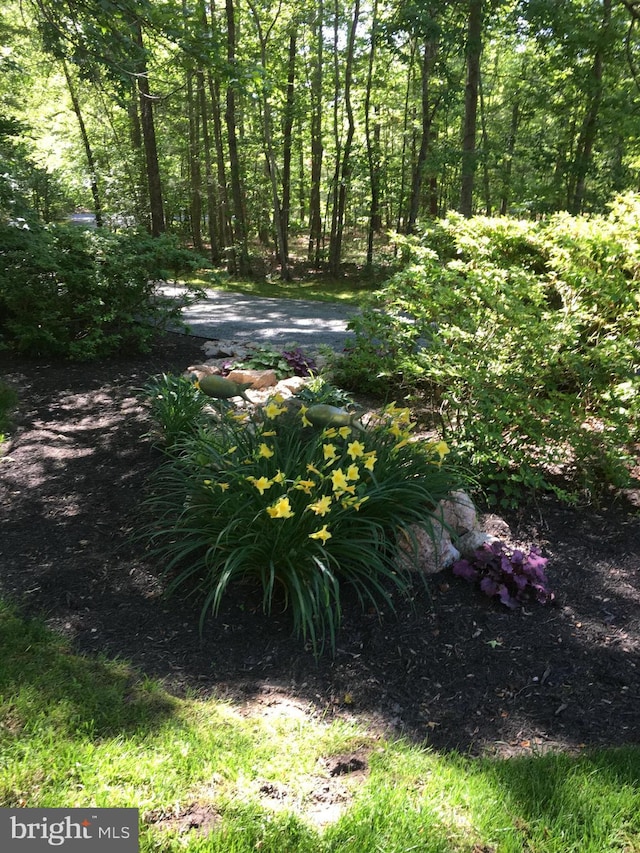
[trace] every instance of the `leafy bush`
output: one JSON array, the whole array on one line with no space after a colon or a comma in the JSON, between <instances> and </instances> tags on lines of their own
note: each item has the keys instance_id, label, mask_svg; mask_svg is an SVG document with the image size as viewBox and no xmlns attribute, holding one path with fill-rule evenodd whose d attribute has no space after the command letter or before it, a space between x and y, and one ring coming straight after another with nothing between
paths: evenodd
<instances>
[{"instance_id":1,"label":"leafy bush","mask_svg":"<svg viewBox=\"0 0 640 853\"><path fill-rule=\"evenodd\" d=\"M490 501L513 506L535 490L549 490L568 500L580 494L596 498L612 486L621 488L629 482L630 450L639 437L640 395L640 252L636 238L640 224L640 197L628 196L617 200L609 217L573 217L561 213L539 223L477 217L468 221L456 215L431 227L421 240L402 238L402 252L411 262L378 293L377 305L352 324L356 337L355 348L341 359L336 374L341 384L354 389L368 379L389 392L401 383L429 410L462 461L476 472Z\"/></svg>"},{"instance_id":2,"label":"leafy bush","mask_svg":"<svg viewBox=\"0 0 640 853\"><path fill-rule=\"evenodd\" d=\"M145 397L149 402L152 418L157 426L161 446L167 449L173 447L177 440L186 435L197 433L199 427L206 422L205 408L211 400L199 391L197 385L185 376L175 376L171 374L163 374L149 381L143 392Z\"/></svg>"},{"instance_id":3,"label":"leafy bush","mask_svg":"<svg viewBox=\"0 0 640 853\"><path fill-rule=\"evenodd\" d=\"M408 411L389 407L364 434L352 432L350 427L316 429L307 424L304 405L295 415L277 397L251 415L221 405L212 413L210 423L176 441L154 478L146 506L151 519L143 534L171 577L169 593L186 585L202 598L201 624L210 610L216 612L230 584L249 578L261 585L265 612L269 613L277 596L292 610L294 630L319 651L327 638L333 648L340 619L340 589L343 582L354 586L363 605L391 604L390 588L407 595L413 577L406 566L399 569L396 558L396 533L414 523L429 528L433 507L459 482L454 472L441 464L441 454L428 444L410 441Z\"/></svg>"},{"instance_id":4,"label":"leafy bush","mask_svg":"<svg viewBox=\"0 0 640 853\"><path fill-rule=\"evenodd\" d=\"M78 229L68 226L18 228L10 225L0 225L0 331L4 346L38 356L56 356L82 360L94 358L125 348L145 350L153 335L154 326L171 313L164 303L154 299L154 282L180 267L188 269L205 263L195 255L179 248L171 237L153 239L141 233L112 234L101 230Z\"/></svg>"},{"instance_id":5,"label":"leafy bush","mask_svg":"<svg viewBox=\"0 0 640 853\"><path fill-rule=\"evenodd\" d=\"M519 550L509 551L503 542L498 541L476 550L471 560L462 559L453 564L453 574L466 580L478 584L480 589L486 596L498 598L501 603L509 608L514 609L530 600L543 604L550 602L553 598L546 575L545 570L548 560L533 546L527 554Z\"/></svg>"}]
</instances>

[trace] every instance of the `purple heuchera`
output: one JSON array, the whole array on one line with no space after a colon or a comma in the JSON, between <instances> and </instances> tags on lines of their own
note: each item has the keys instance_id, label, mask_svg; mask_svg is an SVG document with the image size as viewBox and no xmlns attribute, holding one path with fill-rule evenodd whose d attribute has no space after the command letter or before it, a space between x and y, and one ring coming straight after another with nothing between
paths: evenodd
<instances>
[{"instance_id":1,"label":"purple heuchera","mask_svg":"<svg viewBox=\"0 0 640 853\"><path fill-rule=\"evenodd\" d=\"M533 599L543 604L553 600L553 595L549 588L545 570L548 560L533 546L527 555L519 549L509 552L506 545L499 540L476 550L472 558L459 560L453 566L453 574L468 581L479 583L481 591L490 597L497 597L500 602L511 609L515 609L526 601Z\"/></svg>"},{"instance_id":2,"label":"purple heuchera","mask_svg":"<svg viewBox=\"0 0 640 853\"><path fill-rule=\"evenodd\" d=\"M299 347L292 350L283 351L282 354L283 357L294 372L295 375L303 377L309 376L312 372L316 370L316 365L312 357L306 355Z\"/></svg>"}]
</instances>

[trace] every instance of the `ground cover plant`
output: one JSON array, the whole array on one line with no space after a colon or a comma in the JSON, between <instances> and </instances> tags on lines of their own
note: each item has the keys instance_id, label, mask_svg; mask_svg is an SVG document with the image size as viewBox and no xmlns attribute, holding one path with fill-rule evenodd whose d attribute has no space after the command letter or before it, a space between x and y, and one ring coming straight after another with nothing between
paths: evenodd
<instances>
[{"instance_id":1,"label":"ground cover plant","mask_svg":"<svg viewBox=\"0 0 640 853\"><path fill-rule=\"evenodd\" d=\"M305 414L314 411L305 405L292 406L276 396L254 412L239 411L225 401L216 401L207 421L203 411L207 396L185 377L164 377L152 383L147 392L167 445L168 460L156 473L146 508L152 520L145 533L153 553L173 575L170 591L193 582L202 598L202 622L209 611L218 612L223 595L238 581L256 578L263 592L263 607L267 613L282 598L292 614L294 630L316 648L322 648L326 636L333 650L341 613L340 596L343 583L355 588L364 606L377 608L380 600L391 606L388 583L406 597L414 579L408 567L399 568L395 543L400 532L416 524L430 531L437 503L461 482L459 473L442 461L449 450L443 442L412 441L409 411L391 404L365 429L351 425L315 427ZM193 414L193 421L185 423L184 412Z\"/></svg>"},{"instance_id":2,"label":"ground cover plant","mask_svg":"<svg viewBox=\"0 0 640 853\"><path fill-rule=\"evenodd\" d=\"M336 381L348 387L367 387L382 393L401 383L413 400L443 428L455 449L482 481L489 499L511 506L537 490L550 490L564 498L579 496L596 499L609 489L628 486L639 434L640 366L640 259L637 246L640 206L637 195L617 199L608 216L576 217L558 213L537 223L477 217L468 221L456 215L427 227L420 239L399 240L407 265L379 292L375 306L351 322L357 338L353 347L337 364Z\"/></svg>"}]
</instances>

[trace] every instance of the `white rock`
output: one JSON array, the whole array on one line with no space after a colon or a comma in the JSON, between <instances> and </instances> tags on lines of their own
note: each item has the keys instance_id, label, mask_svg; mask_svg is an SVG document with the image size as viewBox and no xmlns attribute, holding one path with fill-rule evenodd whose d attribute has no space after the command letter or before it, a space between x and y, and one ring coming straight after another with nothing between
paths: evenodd
<instances>
[{"instance_id":1,"label":"white rock","mask_svg":"<svg viewBox=\"0 0 640 853\"><path fill-rule=\"evenodd\" d=\"M411 525L407 531L402 531L398 541L398 546L400 553L400 561L403 567L430 575L437 574L454 563L461 555L452 542L448 531L441 526L438 522L434 520L432 533L416 525Z\"/></svg>"},{"instance_id":2,"label":"white rock","mask_svg":"<svg viewBox=\"0 0 640 853\"><path fill-rule=\"evenodd\" d=\"M436 514L441 519L444 526L458 536L478 528L477 512L472 500L466 492L459 490L451 493L448 498L440 502Z\"/></svg>"}]
</instances>

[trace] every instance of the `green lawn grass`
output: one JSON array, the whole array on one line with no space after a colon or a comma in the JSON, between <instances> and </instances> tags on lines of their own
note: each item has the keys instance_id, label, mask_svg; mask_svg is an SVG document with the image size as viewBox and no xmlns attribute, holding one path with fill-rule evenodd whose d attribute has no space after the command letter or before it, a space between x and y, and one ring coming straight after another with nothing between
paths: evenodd
<instances>
[{"instance_id":1,"label":"green lawn grass","mask_svg":"<svg viewBox=\"0 0 640 853\"><path fill-rule=\"evenodd\" d=\"M0 807L138 807L141 814L141 851L247 853L258 850L276 853L397 853L401 851L535 853L637 853L640 849L640 747L577 754L552 754L502 760L439 753L401 740L378 737L357 722L325 722L294 702L287 713L265 713L262 706L240 708L229 702L193 696L178 700L123 662L74 655L67 643L36 621L25 621L4 605L0 610ZM188 810L194 803L209 809L214 818L206 834L193 830L181 832L156 818ZM327 768L332 757L355 753L365 758L369 772L332 778ZM320 824L318 792L334 791L339 811Z\"/></svg>"},{"instance_id":2,"label":"green lawn grass","mask_svg":"<svg viewBox=\"0 0 640 853\"><path fill-rule=\"evenodd\" d=\"M346 304L365 305L370 294L380 287L380 283L367 278L345 279L337 279L326 275L310 276L303 279L286 282L276 277L270 278L258 277L250 279L242 279L229 276L225 273L201 271L197 274L181 280L189 286L215 289L263 297L301 299L329 302L341 302Z\"/></svg>"}]
</instances>

